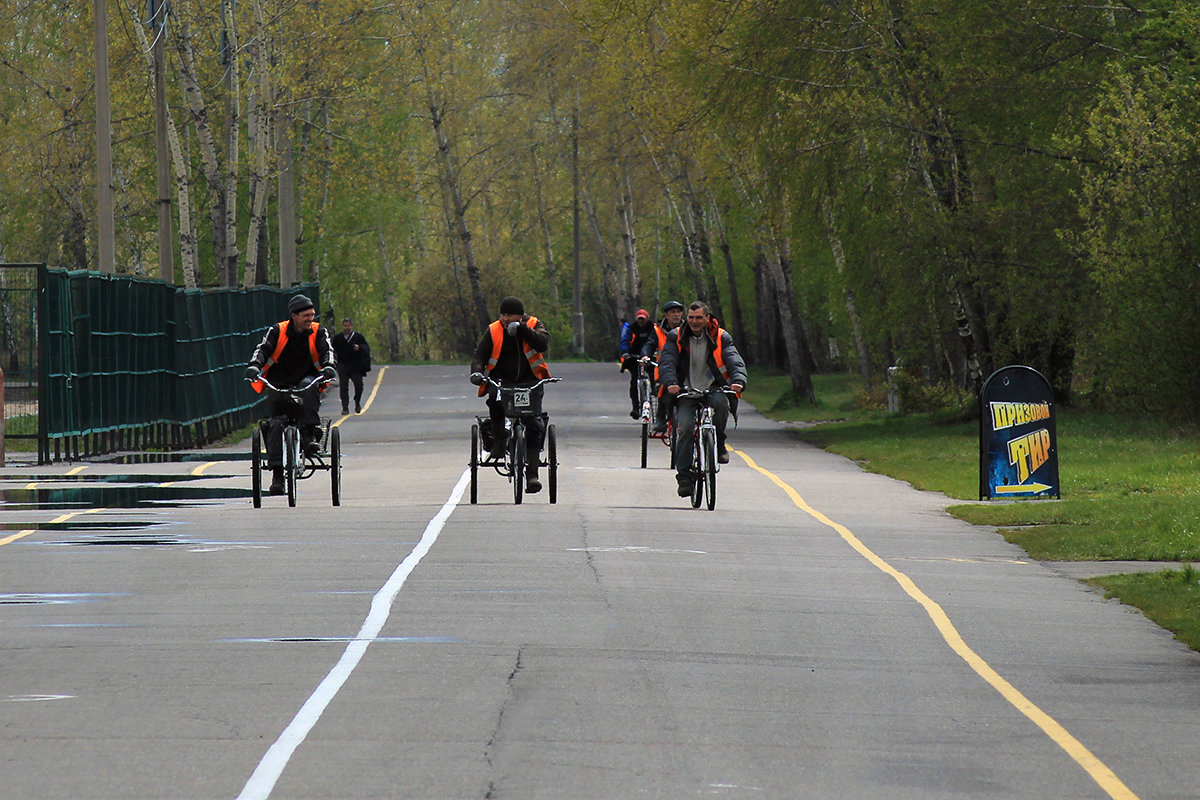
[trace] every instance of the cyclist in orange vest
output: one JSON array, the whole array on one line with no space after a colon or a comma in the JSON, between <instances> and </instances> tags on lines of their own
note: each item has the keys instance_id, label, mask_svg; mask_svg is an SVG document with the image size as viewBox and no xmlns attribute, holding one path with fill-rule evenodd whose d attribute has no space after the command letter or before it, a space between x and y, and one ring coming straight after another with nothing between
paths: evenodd
<instances>
[{"instance_id":1,"label":"cyclist in orange vest","mask_svg":"<svg viewBox=\"0 0 1200 800\"><path fill-rule=\"evenodd\" d=\"M671 299L662 306L663 318L656 324L657 344L654 356L656 361L661 361L662 351L666 343L667 335L682 324L685 308L682 303ZM665 393L660 378L661 370L657 367L654 375L658 400L654 432L661 434L666 432L668 414L673 412L673 398Z\"/></svg>"},{"instance_id":2,"label":"cyclist in orange vest","mask_svg":"<svg viewBox=\"0 0 1200 800\"><path fill-rule=\"evenodd\" d=\"M670 395L678 395L683 388L701 390L724 385L740 395L748 379L745 365L730 336L709 313L705 303L697 301L688 306L686 322L668 336L659 363L661 381ZM676 401L676 459L678 494L685 497L692 493L691 465L693 457L694 431L698 400L679 397ZM730 411L729 397L718 392L709 399L717 431L717 450L719 463L728 463L729 455L725 445L727 423Z\"/></svg>"},{"instance_id":3,"label":"cyclist in orange vest","mask_svg":"<svg viewBox=\"0 0 1200 800\"><path fill-rule=\"evenodd\" d=\"M549 335L543 323L535 317L525 314L522 300L509 295L500 302L498 319L489 325L478 344L472 361L470 381L479 388L479 396L487 395L492 441L490 454L494 459L503 457L507 443L503 407L494 388L485 382L486 376L507 386L531 386L541 379L551 377L544 355L549 347ZM526 473L526 492L531 494L540 491L541 483L538 477L538 461L544 437L542 419L538 417L523 417L526 431L528 462Z\"/></svg>"},{"instance_id":4,"label":"cyclist in orange vest","mask_svg":"<svg viewBox=\"0 0 1200 800\"><path fill-rule=\"evenodd\" d=\"M270 326L251 358L245 373L255 391L262 392L264 385L258 378L263 377L281 389L291 388L320 374L329 381L336 377L335 357L327 330L315 322L314 303L304 295L296 295L289 300L289 319ZM268 412L270 420L266 440L267 463L273 470L272 482L268 490L269 494L282 494L284 490L282 449L282 432L287 423L286 409L291 396L269 390ZM302 395L304 406L300 420L302 447L309 450L320 445L320 388L315 384Z\"/></svg>"}]
</instances>

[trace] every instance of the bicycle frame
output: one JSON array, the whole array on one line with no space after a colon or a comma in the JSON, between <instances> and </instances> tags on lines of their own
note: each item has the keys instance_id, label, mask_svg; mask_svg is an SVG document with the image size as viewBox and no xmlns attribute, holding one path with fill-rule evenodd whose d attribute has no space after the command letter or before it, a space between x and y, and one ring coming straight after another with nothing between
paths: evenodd
<instances>
[{"instance_id":1,"label":"bicycle frame","mask_svg":"<svg viewBox=\"0 0 1200 800\"><path fill-rule=\"evenodd\" d=\"M700 391L690 390L675 395L680 399L693 399L699 401L693 431L691 462L692 493L691 500L693 508L698 508L702 499L706 496L708 510L715 509L716 487L716 475L721 468L717 453L717 430L710 398L717 393L736 396L735 392L724 387L717 387ZM676 459L680 458L677 452Z\"/></svg>"}]
</instances>

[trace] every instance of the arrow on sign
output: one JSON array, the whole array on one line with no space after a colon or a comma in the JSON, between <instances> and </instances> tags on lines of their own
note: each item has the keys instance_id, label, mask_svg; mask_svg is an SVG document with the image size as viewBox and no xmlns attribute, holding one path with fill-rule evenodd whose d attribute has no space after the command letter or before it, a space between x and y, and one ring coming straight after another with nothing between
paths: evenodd
<instances>
[{"instance_id":1,"label":"arrow on sign","mask_svg":"<svg viewBox=\"0 0 1200 800\"><path fill-rule=\"evenodd\" d=\"M998 486L994 487L996 494L1041 493L1054 487L1039 483L1033 483L1031 484L1025 484Z\"/></svg>"}]
</instances>

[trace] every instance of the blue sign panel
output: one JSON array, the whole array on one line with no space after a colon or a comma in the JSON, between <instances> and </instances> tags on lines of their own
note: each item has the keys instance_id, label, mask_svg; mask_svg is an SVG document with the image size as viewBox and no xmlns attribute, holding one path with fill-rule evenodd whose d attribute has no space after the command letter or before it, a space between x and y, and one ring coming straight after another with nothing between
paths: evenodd
<instances>
[{"instance_id":1,"label":"blue sign panel","mask_svg":"<svg viewBox=\"0 0 1200 800\"><path fill-rule=\"evenodd\" d=\"M1053 395L1049 382L1037 370L1024 366L1009 366L997 370L984 382L980 395L980 499L1047 497L1060 497Z\"/></svg>"}]
</instances>

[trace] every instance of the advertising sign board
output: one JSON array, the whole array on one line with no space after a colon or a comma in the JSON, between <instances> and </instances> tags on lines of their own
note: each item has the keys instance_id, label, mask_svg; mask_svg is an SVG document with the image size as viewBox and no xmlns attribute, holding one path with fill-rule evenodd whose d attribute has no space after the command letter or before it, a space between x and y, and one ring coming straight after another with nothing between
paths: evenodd
<instances>
[{"instance_id":1,"label":"advertising sign board","mask_svg":"<svg viewBox=\"0 0 1200 800\"><path fill-rule=\"evenodd\" d=\"M1028 366L1007 366L996 371L985 381L980 393L980 499L1060 497L1055 418L1052 388L1043 375Z\"/></svg>"}]
</instances>

